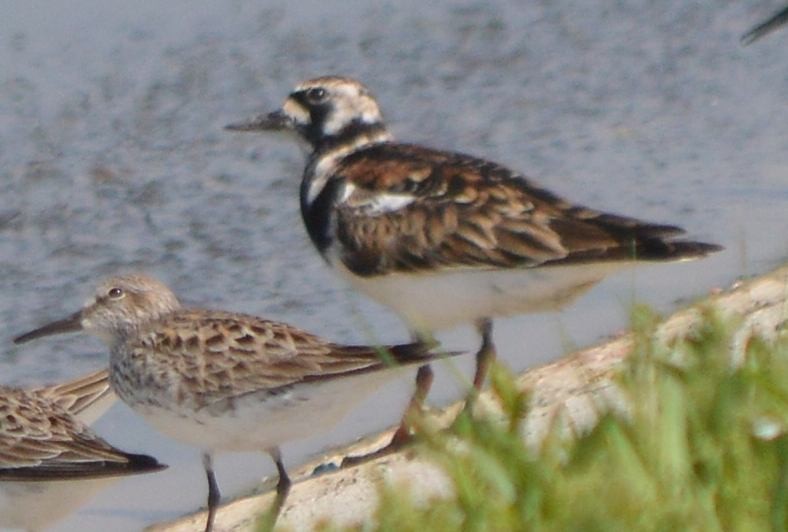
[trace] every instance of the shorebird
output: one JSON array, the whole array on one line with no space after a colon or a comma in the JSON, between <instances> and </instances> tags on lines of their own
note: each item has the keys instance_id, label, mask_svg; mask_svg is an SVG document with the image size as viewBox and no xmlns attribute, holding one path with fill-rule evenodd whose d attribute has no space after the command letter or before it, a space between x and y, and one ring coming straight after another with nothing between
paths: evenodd
<instances>
[{"instance_id":1,"label":"shorebird","mask_svg":"<svg viewBox=\"0 0 788 532\"><path fill-rule=\"evenodd\" d=\"M448 353L435 353L424 343L384 346L347 346L331 342L289 325L249 315L221 311L182 308L174 293L162 283L148 276L132 275L112 277L99 285L92 299L79 311L65 319L56 321L14 339L17 344L50 334L82 330L103 340L110 347L110 380L120 398L165 435L200 448L208 484L208 514L206 532L212 529L220 496L211 461L215 451L268 451L279 474L276 498L270 514L276 519L291 486L279 449L282 443L311 436L336 424L347 411L396 373L391 366L423 363Z\"/></svg>"},{"instance_id":2,"label":"shorebird","mask_svg":"<svg viewBox=\"0 0 788 532\"><path fill-rule=\"evenodd\" d=\"M236 131L272 131L292 133L309 154L300 187L301 212L309 237L328 264L360 291L395 310L408 324L414 337L430 337L434 331L466 323L475 324L482 338L473 385L478 391L495 353L492 335L492 317L561 309L608 274L636 261L674 261L702 257L721 248L717 245L673 239L684 231L677 226L656 224L590 209L566 201L520 174L495 163L469 155L396 142L385 124L377 102L366 85L348 77L328 76L305 81L294 88L280 109L225 128ZM432 379L428 366L419 371L416 396L425 397ZM409 432L404 422L396 434L403 437Z\"/></svg>"},{"instance_id":3,"label":"shorebird","mask_svg":"<svg viewBox=\"0 0 788 532\"><path fill-rule=\"evenodd\" d=\"M111 402L107 371L100 371L64 384L31 390L24 390L0 385L0 528L18 528L30 530L39 530L52 524L72 512L117 477L158 471L166 467L150 456L126 453L112 446L94 433L79 417L94 418L101 414Z\"/></svg>"},{"instance_id":4,"label":"shorebird","mask_svg":"<svg viewBox=\"0 0 788 532\"><path fill-rule=\"evenodd\" d=\"M781 10L777 12L768 19L752 28L742 36L740 40L743 45L747 45L761 38L782 26L788 23L788 5Z\"/></svg>"}]
</instances>

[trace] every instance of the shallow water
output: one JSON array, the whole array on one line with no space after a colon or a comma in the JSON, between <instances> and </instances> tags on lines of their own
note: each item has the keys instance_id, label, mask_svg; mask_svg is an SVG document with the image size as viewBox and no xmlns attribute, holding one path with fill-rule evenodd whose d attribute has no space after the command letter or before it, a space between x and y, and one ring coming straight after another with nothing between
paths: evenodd
<instances>
[{"instance_id":1,"label":"shallow water","mask_svg":"<svg viewBox=\"0 0 788 532\"><path fill-rule=\"evenodd\" d=\"M221 126L278 105L296 81L339 72L363 79L377 95L393 131L402 139L483 155L516 168L574 200L600 208L684 226L692 237L723 244L728 250L701 262L643 268L617 275L560 315L528 316L496 321L496 337L503 360L520 370L623 329L631 300L645 301L664 311L742 276L764 271L788 257L788 75L784 54L788 30L743 49L738 35L775 8L774 2L718 2L688 5L682 1L426 2L303 1L284 6L274 2L183 0L127 3L116 0L82 0L64 3L0 1L0 315L6 347L0 361L3 382L26 383L67 379L106 363L99 341L79 336L54 338L19 348L9 342L15 334L76 309L91 291L94 280L120 271L145 270L165 279L186 301L282 319L340 341L402 341L407 332L394 315L350 292L319 260L300 226L296 191L303 160L293 144L262 136L229 134ZM145 523L176 516L200 506L206 494L197 452L157 435L121 404L96 425L99 432L124 449L150 453L173 466L166 473L119 482L56 530L137 530ZM327 436L284 447L285 461L293 465L325 446L346 441L394 422L411 386L405 377ZM225 497L248 489L272 469L267 456L222 455L216 465ZM442 369L432 401L441 404L460 396L453 369ZM472 332L462 329L442 337L452 346L475 348ZM467 356L457 366L468 376L473 362Z\"/></svg>"}]
</instances>

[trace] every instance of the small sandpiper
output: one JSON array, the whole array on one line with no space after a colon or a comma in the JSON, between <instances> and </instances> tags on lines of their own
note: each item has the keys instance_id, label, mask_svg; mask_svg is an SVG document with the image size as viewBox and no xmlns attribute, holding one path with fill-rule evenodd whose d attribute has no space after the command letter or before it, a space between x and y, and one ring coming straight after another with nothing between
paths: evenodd
<instances>
[{"instance_id":1,"label":"small sandpiper","mask_svg":"<svg viewBox=\"0 0 788 532\"><path fill-rule=\"evenodd\" d=\"M301 213L310 238L329 265L365 294L396 311L409 325L414 337L429 337L432 332L464 323L475 323L482 337L473 384L478 391L495 352L492 337L492 317L555 310L565 306L610 273L636 261L671 261L695 259L722 248L713 244L673 239L684 231L680 227L644 222L575 205L540 187L522 175L493 162L464 154L394 142L370 89L352 78L329 76L303 82L294 89L279 110L226 127L235 131L278 131L293 134L309 153L300 188ZM424 397L431 381L428 367L420 369L416 395ZM401 424L399 437L407 433L407 425Z\"/></svg>"},{"instance_id":2,"label":"small sandpiper","mask_svg":"<svg viewBox=\"0 0 788 532\"><path fill-rule=\"evenodd\" d=\"M420 364L451 353L436 353L425 343L384 346L349 346L333 343L289 325L249 315L220 311L182 308L174 293L162 283L144 275L130 275L111 278L99 285L93 298L79 312L14 339L17 344L50 334L82 330L103 340L110 347L110 379L117 395L165 435L200 448L208 482L208 514L206 532L212 529L220 494L211 463L215 451L268 451L279 473L277 494L271 514L275 520L289 491L290 481L281 458L279 446L289 441L312 436L335 425L347 411L398 372L390 370L399 365Z\"/></svg>"},{"instance_id":3,"label":"small sandpiper","mask_svg":"<svg viewBox=\"0 0 788 532\"><path fill-rule=\"evenodd\" d=\"M112 446L94 433L79 417L90 420L101 414L112 401L107 371L93 373L67 383L30 390L0 386L0 528L42 529L65 517L118 477L162 470L166 467L150 456L126 453Z\"/></svg>"}]
</instances>

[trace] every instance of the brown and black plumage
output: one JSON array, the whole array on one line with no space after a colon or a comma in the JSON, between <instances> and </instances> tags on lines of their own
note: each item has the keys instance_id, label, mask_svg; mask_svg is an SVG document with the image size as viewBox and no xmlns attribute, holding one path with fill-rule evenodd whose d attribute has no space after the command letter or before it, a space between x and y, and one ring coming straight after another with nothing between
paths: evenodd
<instances>
[{"instance_id":1,"label":"brown and black plumage","mask_svg":"<svg viewBox=\"0 0 788 532\"><path fill-rule=\"evenodd\" d=\"M38 392L0 386L0 481L66 480L124 475L159 470L165 467L149 456L126 453L110 445L56 402L46 398Z\"/></svg>"},{"instance_id":2,"label":"brown and black plumage","mask_svg":"<svg viewBox=\"0 0 788 532\"><path fill-rule=\"evenodd\" d=\"M280 131L293 133L310 149L300 188L301 211L309 237L326 261L355 287L401 314L416 337L430 336L433 331L465 323L475 323L482 336L473 386L480 388L493 353L492 317L557 309L563 307L614 270L639 261L668 261L698 258L720 249L717 245L675 238L683 229L589 209L560 198L519 173L490 161L467 155L396 142L387 129L375 98L366 86L348 77L326 76L302 82L290 94L280 109L226 128L237 131ZM429 368L421 368L418 381L429 387ZM416 394L422 397L427 391L422 387ZM408 433L404 423L398 434Z\"/></svg>"},{"instance_id":3,"label":"brown and black plumage","mask_svg":"<svg viewBox=\"0 0 788 532\"><path fill-rule=\"evenodd\" d=\"M355 274L363 276L383 275L395 272L429 272L443 269L484 268L523 268L539 266L555 266L593 261L672 260L697 256L717 250L718 246L697 242L669 240L684 232L680 227L649 223L574 205L499 165L463 154L438 151L415 145L380 143L355 151L342 159L335 169L334 178L348 183L343 200L336 203L336 233L342 262ZM390 210L380 206L380 195L408 197L410 201L399 209Z\"/></svg>"},{"instance_id":4,"label":"brown and black plumage","mask_svg":"<svg viewBox=\"0 0 788 532\"><path fill-rule=\"evenodd\" d=\"M112 399L106 371L94 373L67 383L30 390L0 386L0 528L42 529L61 519L82 505L115 478L158 471L166 467L150 456L124 452L107 443L83 423L80 419L94 419L106 409L105 401Z\"/></svg>"}]
</instances>

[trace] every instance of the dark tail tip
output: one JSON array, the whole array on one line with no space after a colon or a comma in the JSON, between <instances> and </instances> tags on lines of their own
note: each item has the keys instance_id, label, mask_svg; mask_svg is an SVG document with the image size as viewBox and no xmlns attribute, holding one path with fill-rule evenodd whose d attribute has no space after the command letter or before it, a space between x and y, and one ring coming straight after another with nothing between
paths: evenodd
<instances>
[{"instance_id":1,"label":"dark tail tip","mask_svg":"<svg viewBox=\"0 0 788 532\"><path fill-rule=\"evenodd\" d=\"M127 468L131 471L141 473L161 471L169 467L168 466L159 462L156 458L148 455L140 454L126 453L125 456L128 461Z\"/></svg>"},{"instance_id":2,"label":"dark tail tip","mask_svg":"<svg viewBox=\"0 0 788 532\"><path fill-rule=\"evenodd\" d=\"M401 364L409 364L421 362L427 362L434 359L438 359L460 355L464 353L460 351L445 351L440 349L440 343L434 340L429 341L419 341L408 344L391 346L387 348L393 357L395 361Z\"/></svg>"},{"instance_id":3,"label":"dark tail tip","mask_svg":"<svg viewBox=\"0 0 788 532\"><path fill-rule=\"evenodd\" d=\"M687 241L675 241L668 244L673 247L678 257L685 257L690 258L695 257L699 258L704 257L710 254L724 250L724 247L720 245L710 243Z\"/></svg>"},{"instance_id":4,"label":"dark tail tip","mask_svg":"<svg viewBox=\"0 0 788 532\"><path fill-rule=\"evenodd\" d=\"M725 248L716 244L692 241L676 240L646 239L640 241L632 251L632 258L639 261L671 261L700 259Z\"/></svg>"}]
</instances>

